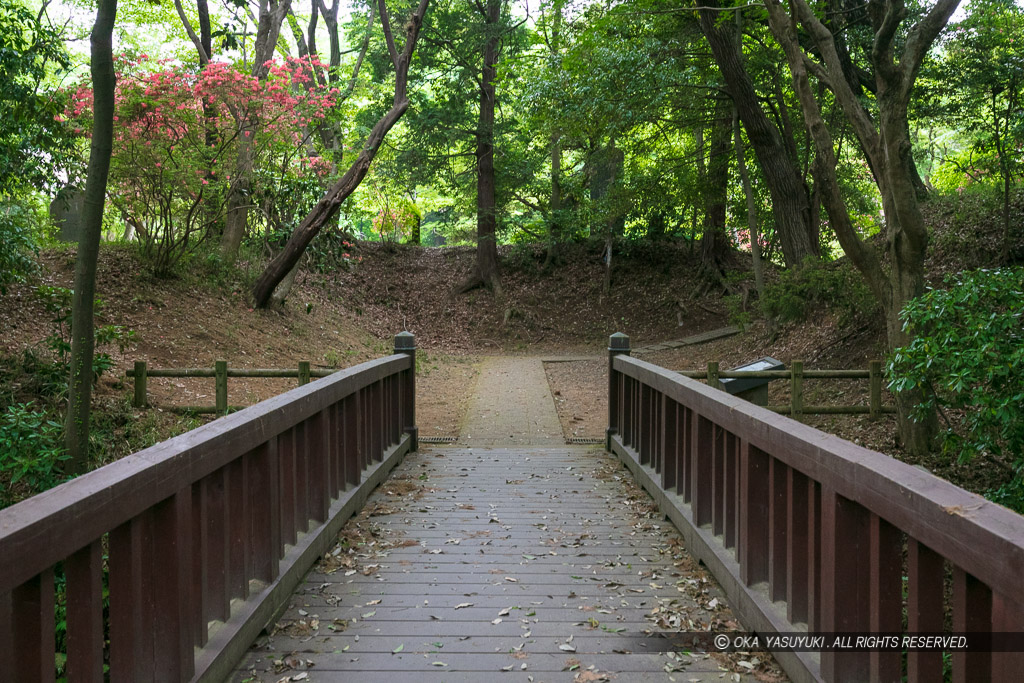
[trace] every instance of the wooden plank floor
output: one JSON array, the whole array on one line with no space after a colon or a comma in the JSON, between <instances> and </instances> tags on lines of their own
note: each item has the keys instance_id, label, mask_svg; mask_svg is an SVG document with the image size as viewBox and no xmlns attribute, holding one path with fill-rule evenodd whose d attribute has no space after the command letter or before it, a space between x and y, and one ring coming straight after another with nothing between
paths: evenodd
<instances>
[{"instance_id":1,"label":"wooden plank floor","mask_svg":"<svg viewBox=\"0 0 1024 683\"><path fill-rule=\"evenodd\" d=\"M341 543L310 573L272 633L258 639L232 681L418 681L482 681L498 675L500 681L747 681L714 656L678 653L651 631L708 629L733 619L717 586L687 557L677 530L653 510L650 501L612 457L591 447L468 448L428 449L408 457L370 499L363 514L346 525Z\"/></svg>"}]
</instances>

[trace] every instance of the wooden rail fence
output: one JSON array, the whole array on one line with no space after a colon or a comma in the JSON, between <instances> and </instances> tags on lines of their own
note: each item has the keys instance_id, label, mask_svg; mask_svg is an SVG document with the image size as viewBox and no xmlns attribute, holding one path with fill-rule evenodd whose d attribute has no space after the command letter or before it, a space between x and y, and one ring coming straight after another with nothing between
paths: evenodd
<instances>
[{"instance_id":1,"label":"wooden rail fence","mask_svg":"<svg viewBox=\"0 0 1024 683\"><path fill-rule=\"evenodd\" d=\"M66 588L67 675L70 681L104 682L106 664L110 682L224 680L263 627L271 622L316 559L329 548L344 521L362 506L368 494L418 441L415 423L415 339L405 332L395 338L395 354L341 371L324 380L299 387L89 473L0 512L0 678L12 681L53 681L55 677L55 578L62 577Z\"/></svg>"},{"instance_id":2,"label":"wooden rail fence","mask_svg":"<svg viewBox=\"0 0 1024 683\"><path fill-rule=\"evenodd\" d=\"M610 338L608 449L619 456L683 533L689 550L714 573L746 628L761 634L788 632L949 633L945 620L949 608L953 632L1022 632L1024 623L1024 518L917 468L827 434L676 373L629 356L629 338L618 333ZM774 652L775 657L794 681L886 681L920 683L943 680L943 652ZM1018 681L1024 668L1024 652L954 652L951 673L954 681ZM951 576L952 600L947 604L947 582Z\"/></svg>"},{"instance_id":3,"label":"wooden rail fence","mask_svg":"<svg viewBox=\"0 0 1024 683\"><path fill-rule=\"evenodd\" d=\"M867 414L873 418L885 413L896 413L896 406L882 404L882 393L883 375L880 361L871 361L867 370L828 369L824 370L804 370L803 361L793 361L791 369L781 370L749 371L745 370L719 371L719 362L708 362L706 371L675 371L680 375L694 379L706 379L707 385L721 390L720 379L733 378L772 379L790 379L790 405L767 406L768 410L783 414L799 415L804 414ZM803 379L869 379L869 405L842 405L836 406L814 405L804 405Z\"/></svg>"},{"instance_id":4,"label":"wooden rail fence","mask_svg":"<svg viewBox=\"0 0 1024 683\"><path fill-rule=\"evenodd\" d=\"M134 380L133 405L137 408L144 408L148 406L148 378L153 377L188 378L198 377L215 379L215 406L170 406L169 409L182 412L223 414L229 410L240 410L245 406L228 406L228 377L253 378L297 378L299 387L308 384L312 378L326 377L338 371L333 369L312 369L309 361L299 361L297 369L263 368L229 368L226 360L216 360L214 368L170 368L158 369L148 368L146 361L136 361L133 368L126 370L125 376Z\"/></svg>"}]
</instances>

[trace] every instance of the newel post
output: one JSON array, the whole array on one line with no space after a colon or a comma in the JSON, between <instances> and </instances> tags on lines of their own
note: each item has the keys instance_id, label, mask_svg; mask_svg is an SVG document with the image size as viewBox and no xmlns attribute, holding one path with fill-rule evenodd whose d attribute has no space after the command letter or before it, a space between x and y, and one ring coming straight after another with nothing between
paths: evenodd
<instances>
[{"instance_id":1,"label":"newel post","mask_svg":"<svg viewBox=\"0 0 1024 683\"><path fill-rule=\"evenodd\" d=\"M403 405L402 415L404 419L403 431L411 436L410 450L414 452L418 451L418 429L416 422L415 402L416 346L414 335L406 330L394 336L394 350L396 354L404 354L410 357L411 364L409 369L405 374Z\"/></svg>"},{"instance_id":2,"label":"newel post","mask_svg":"<svg viewBox=\"0 0 1024 683\"><path fill-rule=\"evenodd\" d=\"M606 433L606 450L611 452L612 437L619 432L620 427L619 422L619 404L621 392L621 376L614 370L614 358L619 355L630 355L630 338L621 332L610 335L608 348L609 360L608 372L609 384L608 405L609 409L608 426Z\"/></svg>"}]
</instances>

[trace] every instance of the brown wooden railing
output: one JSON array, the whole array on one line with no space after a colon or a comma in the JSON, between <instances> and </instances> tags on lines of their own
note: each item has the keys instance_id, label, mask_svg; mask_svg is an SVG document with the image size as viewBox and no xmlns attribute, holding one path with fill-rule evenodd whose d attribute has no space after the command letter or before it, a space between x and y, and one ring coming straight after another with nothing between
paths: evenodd
<instances>
[{"instance_id":1,"label":"brown wooden railing","mask_svg":"<svg viewBox=\"0 0 1024 683\"><path fill-rule=\"evenodd\" d=\"M297 378L299 387L307 384L314 378L326 377L338 371L334 369L311 368L309 361L300 361L296 369L268 368L230 368L226 360L216 360L213 368L149 368L145 361L136 361L131 369L126 370L125 377L133 379L133 406L137 408L149 407L148 392L148 378L215 378L215 406L164 406L165 409L177 412L202 413L224 413L230 410L240 410L245 406L228 406L228 377L251 378Z\"/></svg>"},{"instance_id":2,"label":"brown wooden railing","mask_svg":"<svg viewBox=\"0 0 1024 683\"><path fill-rule=\"evenodd\" d=\"M694 379L705 379L708 386L721 389L720 379L763 379L770 380L787 379L790 384L790 403L786 405L768 405L767 409L777 413L795 415L849 414L867 414L873 418L885 413L897 413L896 406L882 404L883 373L881 361L869 361L869 368L865 370L837 369L804 369L802 361L793 361L791 368L784 370L751 371L747 370L719 370L719 362L708 362L704 371L676 370L679 375ZM869 383L869 405L804 405L803 379L866 379Z\"/></svg>"},{"instance_id":3,"label":"brown wooden railing","mask_svg":"<svg viewBox=\"0 0 1024 683\"><path fill-rule=\"evenodd\" d=\"M746 628L761 634L807 631L822 632L1019 632L1024 631L1024 518L917 468L829 435L663 368L629 357L629 337L613 334L609 347L609 425L606 446L621 458L684 535L689 550L714 573ZM943 681L943 652L773 652L792 680L855 681ZM1018 681L1024 668L1024 653L978 651L952 654L953 681Z\"/></svg>"},{"instance_id":4,"label":"brown wooden railing","mask_svg":"<svg viewBox=\"0 0 1024 683\"><path fill-rule=\"evenodd\" d=\"M415 405L415 343L411 333L395 336L395 355L362 364L298 388L127 457L0 512L0 679L15 681L54 681L55 673L55 577L62 577L66 592L67 672L71 681L104 681L104 664L108 664L110 681L223 680L262 628L271 621L317 558L329 547L345 519L353 514L405 453L416 448ZM104 607L104 583L109 587L109 608Z\"/></svg>"}]
</instances>

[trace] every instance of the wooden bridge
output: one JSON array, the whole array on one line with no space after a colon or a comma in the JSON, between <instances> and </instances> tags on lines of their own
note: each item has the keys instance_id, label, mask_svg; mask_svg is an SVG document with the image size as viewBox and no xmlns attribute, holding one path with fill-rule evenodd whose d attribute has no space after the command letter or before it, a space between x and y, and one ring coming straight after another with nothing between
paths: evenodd
<instances>
[{"instance_id":1,"label":"wooden bridge","mask_svg":"<svg viewBox=\"0 0 1024 683\"><path fill-rule=\"evenodd\" d=\"M609 350L609 423L606 451L525 443L419 450L415 422L415 343L407 332L396 337L395 354L331 375L147 449L0 512L0 679L15 681L54 681L57 630L64 634L69 681L300 680L476 681L499 675L515 681L755 680L758 652L723 658L695 648L694 633L1019 633L1024 631L1024 526L1020 517L926 473L629 356L629 338L613 334ZM775 651L773 656L792 680L857 681L1020 680L1024 654L990 647L944 656L941 651Z\"/></svg>"}]
</instances>

